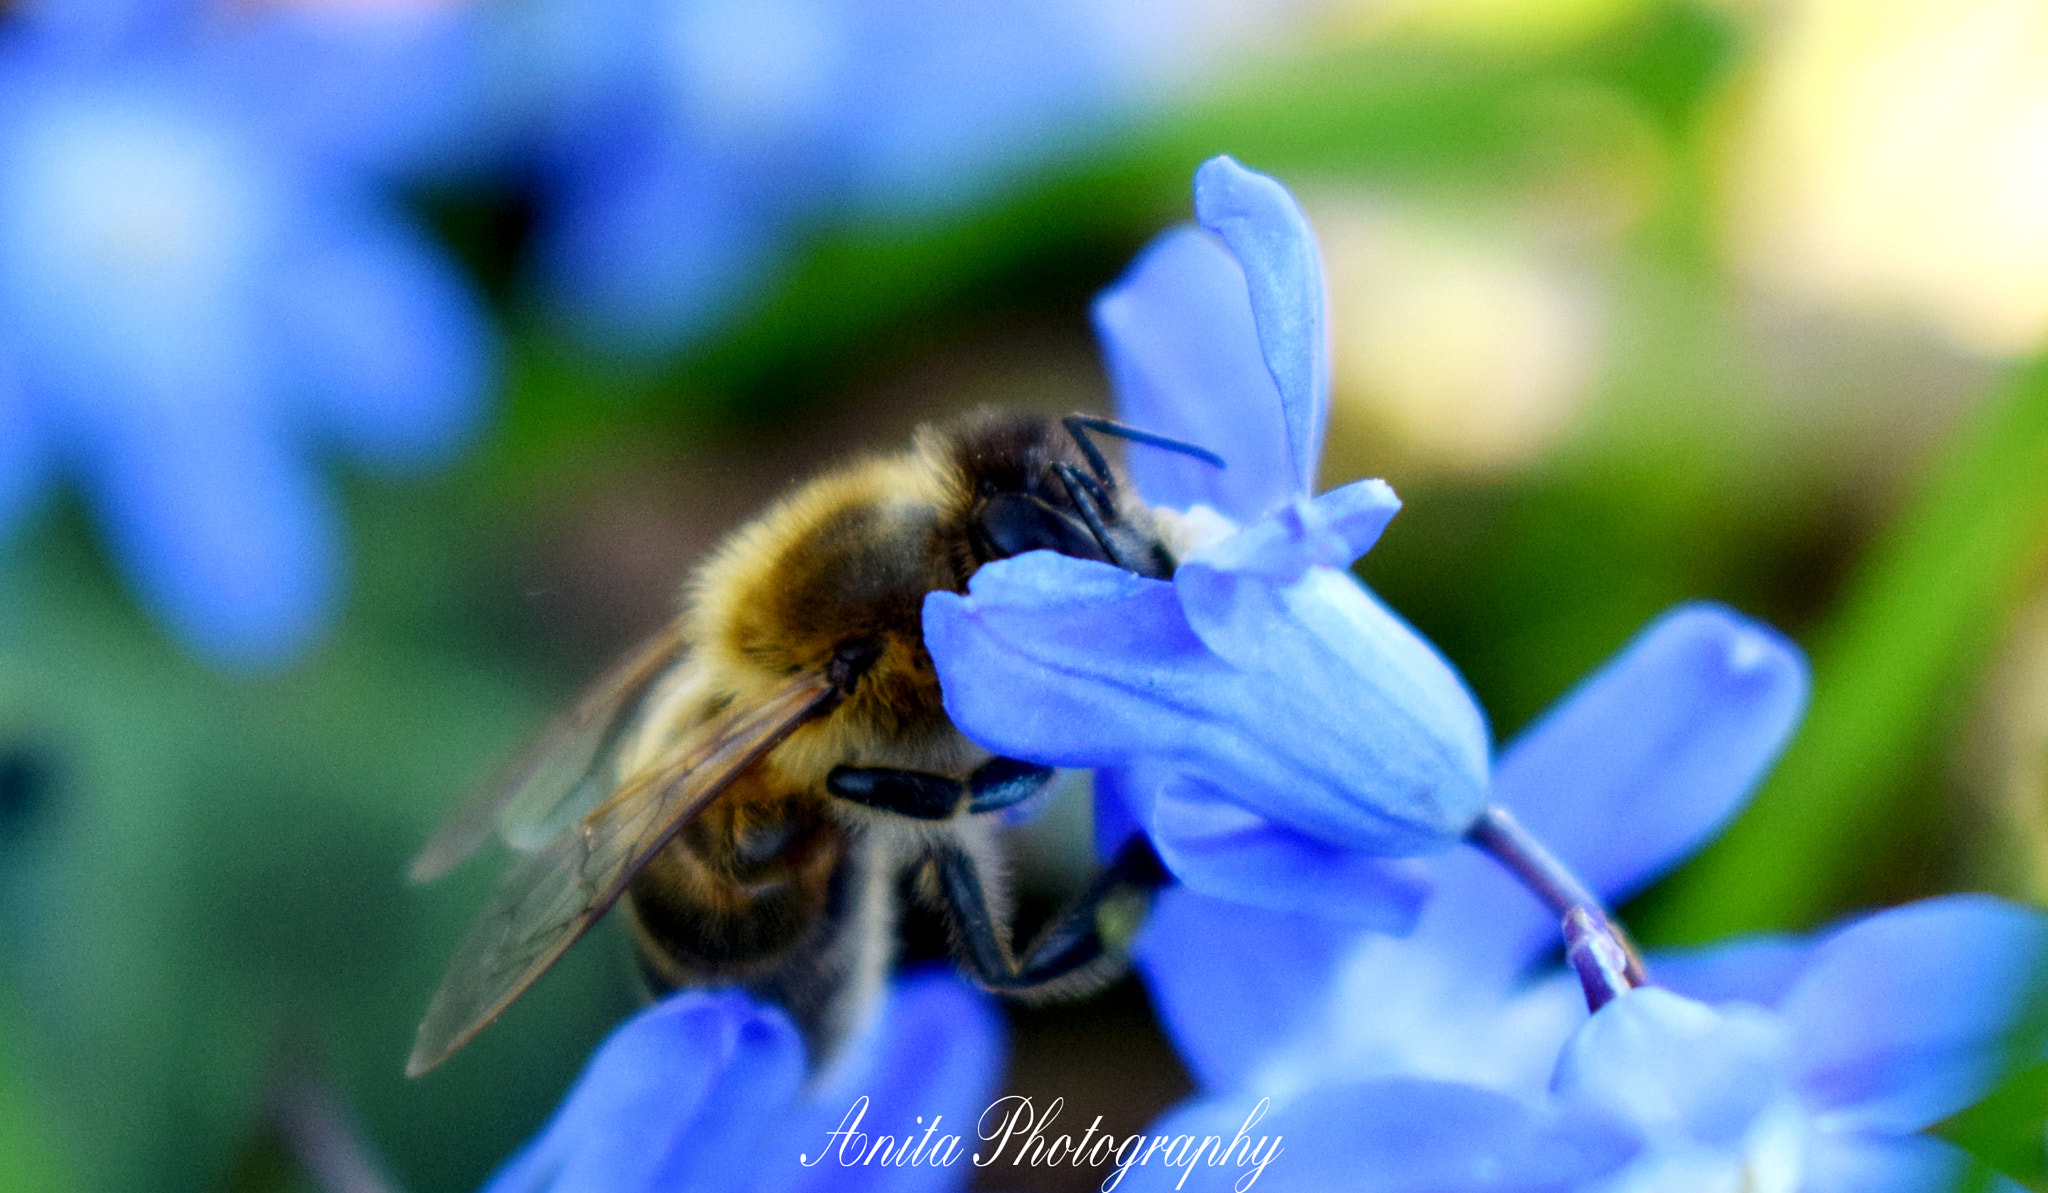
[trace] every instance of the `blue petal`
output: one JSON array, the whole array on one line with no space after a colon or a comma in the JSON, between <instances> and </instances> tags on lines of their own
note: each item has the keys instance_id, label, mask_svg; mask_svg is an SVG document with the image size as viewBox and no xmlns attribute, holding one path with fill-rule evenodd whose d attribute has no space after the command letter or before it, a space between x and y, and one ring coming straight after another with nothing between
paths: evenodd
<instances>
[{"instance_id":1,"label":"blue petal","mask_svg":"<svg viewBox=\"0 0 2048 1193\"><path fill-rule=\"evenodd\" d=\"M764 281L780 253L785 220L778 207L754 195L746 167L711 159L687 146L664 143L588 166L568 180L536 245L537 273L558 313L589 343L647 355L678 349L704 334Z\"/></svg>"},{"instance_id":2,"label":"blue petal","mask_svg":"<svg viewBox=\"0 0 2048 1193\"><path fill-rule=\"evenodd\" d=\"M1625 992L1594 1015L1567 1044L1558 1061L1556 1090L1565 1101L1603 1111L1648 1136L1687 1139L1710 1145L1737 1145L1760 1114L1791 1092L1790 1043L1785 1025L1761 1010L1737 1005L1719 1010L1652 986Z\"/></svg>"},{"instance_id":3,"label":"blue petal","mask_svg":"<svg viewBox=\"0 0 2048 1193\"><path fill-rule=\"evenodd\" d=\"M1207 897L1181 886L1161 892L1135 951L1160 1020L1201 1089L1218 1090L1241 1087L1276 1044L1292 1036L1321 1006L1331 979L1357 929L1354 925L1316 915L1287 914Z\"/></svg>"},{"instance_id":4,"label":"blue petal","mask_svg":"<svg viewBox=\"0 0 2048 1193\"><path fill-rule=\"evenodd\" d=\"M1115 393L1118 417L1132 425L1214 450L1228 462L1223 470L1176 453L1134 446L1126 455L1138 490L1153 504L1180 509L1203 503L1238 521L1248 521L1307 489L1297 481L1278 389L1260 351L1241 266L1216 238L1193 227L1163 233L1094 305L1093 318Z\"/></svg>"},{"instance_id":5,"label":"blue petal","mask_svg":"<svg viewBox=\"0 0 2048 1193\"><path fill-rule=\"evenodd\" d=\"M1917 1130L1971 1105L2015 1064L2034 1061L2048 1027L2048 918L1985 896L1961 895L1929 900L1875 915L1837 931L1819 944L1805 973L1786 998L1781 1010L1799 1030L1801 1086L1809 1100L1846 1126L1895 1134Z\"/></svg>"},{"instance_id":6,"label":"blue petal","mask_svg":"<svg viewBox=\"0 0 2048 1193\"><path fill-rule=\"evenodd\" d=\"M1237 701L1226 713L1251 727L1309 777L1287 778L1250 765L1198 771L1217 788L1283 825L1344 845L1388 854L1440 850L1466 831L1488 800L1488 733L1482 713L1454 671L1433 647L1346 572L1314 567L1293 584L1279 585L1217 569L1199 557L1180 566L1173 581L1189 625L1211 651L1233 665ZM1385 824L1381 829L1344 828L1342 820L1361 813Z\"/></svg>"},{"instance_id":7,"label":"blue petal","mask_svg":"<svg viewBox=\"0 0 2048 1193\"><path fill-rule=\"evenodd\" d=\"M1249 1097L1213 1099L1175 1111L1147 1129L1152 1137L1189 1138L1189 1145L1175 1143L1129 1169L1118 1190L1147 1190L1239 1187L1254 1167L1237 1161L1251 1151L1266 1155L1264 1140L1278 1135L1278 1152L1251 1187L1259 1190L1370 1193L1557 1193L1586 1188L1627 1161L1634 1145L1614 1131L1584 1117L1562 1116L1518 1098L1471 1086L1411 1078L1323 1086L1287 1104L1271 1106L1253 1123L1260 1104ZM1219 1166L1209 1158L1226 1154L1231 1158ZM1178 1167L1169 1162L1175 1155L1186 1155Z\"/></svg>"},{"instance_id":8,"label":"blue petal","mask_svg":"<svg viewBox=\"0 0 2048 1193\"><path fill-rule=\"evenodd\" d=\"M1924 1135L1879 1136L1853 1132L1825 1131L1811 1134L1800 1193L1946 1193L1963 1187L1962 1178L1972 1165L1971 1156L1953 1144ZM1986 1193L2018 1193L2018 1185L1998 1177Z\"/></svg>"},{"instance_id":9,"label":"blue petal","mask_svg":"<svg viewBox=\"0 0 2048 1193\"><path fill-rule=\"evenodd\" d=\"M1178 584L1137 578L1104 564L1035 552L980 568L966 597L940 592L927 597L923 622L952 718L968 736L996 752L1054 766L1111 766L1150 754L1288 829L1362 852L1397 855L1444 848L1464 831L1484 800L1484 730L1477 713L1439 658L1343 574L1320 568L1283 592L1224 593L1206 604L1207 644L1226 647L1228 659L1206 649L1182 615Z\"/></svg>"},{"instance_id":10,"label":"blue petal","mask_svg":"<svg viewBox=\"0 0 2048 1193\"><path fill-rule=\"evenodd\" d=\"M1102 768L1094 773L1093 831L1098 859L1107 862L1131 836L1143 831L1149 812L1151 794L1167 780L1168 774L1140 759L1127 765Z\"/></svg>"},{"instance_id":11,"label":"blue petal","mask_svg":"<svg viewBox=\"0 0 2048 1193\"><path fill-rule=\"evenodd\" d=\"M1164 785L1152 801L1148 823L1154 846L1177 879L1201 894L1274 911L1321 916L1359 928L1399 934L1412 930L1430 889L1427 868L1417 859L1380 857L1323 842L1288 829L1247 810L1192 776L1180 776Z\"/></svg>"},{"instance_id":12,"label":"blue petal","mask_svg":"<svg viewBox=\"0 0 2048 1193\"><path fill-rule=\"evenodd\" d=\"M313 401L314 421L362 458L382 464L406 464L443 458L467 439L480 419L493 378L494 336L467 281L435 249L410 230L370 212L357 212L342 225L302 239L268 282L272 290L268 306L277 322L272 365L282 385L299 389Z\"/></svg>"},{"instance_id":13,"label":"blue petal","mask_svg":"<svg viewBox=\"0 0 2048 1193\"><path fill-rule=\"evenodd\" d=\"M759 1007L740 993L690 991L672 997L627 1022L602 1045L543 1134L493 1178L484 1193L666 1193L735 1187L734 1173L751 1160L763 1126L776 1120L792 1104L803 1076L803 1051L794 1029L781 1011Z\"/></svg>"},{"instance_id":14,"label":"blue petal","mask_svg":"<svg viewBox=\"0 0 2048 1193\"><path fill-rule=\"evenodd\" d=\"M1319 253L1309 224L1287 189L1271 178L1247 170L1225 155L1205 162L1195 177L1195 205L1199 224L1223 237L1243 267L1262 354L1280 393L1297 493L1313 490L1329 401L1330 367L1324 284Z\"/></svg>"},{"instance_id":15,"label":"blue petal","mask_svg":"<svg viewBox=\"0 0 2048 1193\"><path fill-rule=\"evenodd\" d=\"M936 591L926 597L923 615L926 642L938 668L949 717L970 737L997 753L1054 766L1100 767L1175 750L1182 719L1201 716L1205 689L1226 690L1226 673L1188 629L1171 584L1132 575L1106 564L1036 551L981 567L972 577L968 596Z\"/></svg>"},{"instance_id":16,"label":"blue petal","mask_svg":"<svg viewBox=\"0 0 2048 1193\"><path fill-rule=\"evenodd\" d=\"M1693 999L1708 1003L1739 1002L1775 1007L1793 985L1811 957L1812 945L1805 939L1788 936L1751 936L1699 949L1653 955L1647 962L1657 984Z\"/></svg>"},{"instance_id":17,"label":"blue petal","mask_svg":"<svg viewBox=\"0 0 2048 1193\"><path fill-rule=\"evenodd\" d=\"M138 400L123 419L101 423L92 442L79 444L88 492L114 544L119 562L151 607L187 645L221 664L258 667L279 663L305 644L334 612L343 554L328 495L276 429L235 418L167 408Z\"/></svg>"},{"instance_id":18,"label":"blue petal","mask_svg":"<svg viewBox=\"0 0 2048 1193\"><path fill-rule=\"evenodd\" d=\"M859 1037L781 1130L766 1156L756 1160L757 1176L747 1187L753 1193L858 1193L911 1193L955 1185L976 1137L976 1120L994 1095L1003 1053L1003 1025L987 996L971 989L948 969L907 976L898 981L877 1023ZM950 1168L920 1162L882 1163L906 1154L895 1145L877 1151L878 1136L893 1136L914 1159L930 1160L948 1135L959 1135L961 1161ZM862 1096L869 1100L860 1113L858 1129L867 1139L831 1138L832 1131L856 1129L847 1119Z\"/></svg>"},{"instance_id":19,"label":"blue petal","mask_svg":"<svg viewBox=\"0 0 2048 1193\"><path fill-rule=\"evenodd\" d=\"M1295 497L1194 557L1205 568L1255 577L1277 584L1291 583L1312 567L1347 568L1370 550L1400 507L1400 500L1383 480L1364 480L1340 487L1312 499Z\"/></svg>"},{"instance_id":20,"label":"blue petal","mask_svg":"<svg viewBox=\"0 0 2048 1193\"><path fill-rule=\"evenodd\" d=\"M240 15L228 36L213 40L205 62L210 89L236 95L250 121L320 157L389 176L430 174L445 177L482 164L487 152L504 150L506 105L492 102L487 71L491 54L509 52L502 44L492 45L490 24L499 17L470 4L361 8L286 6Z\"/></svg>"},{"instance_id":21,"label":"blue petal","mask_svg":"<svg viewBox=\"0 0 2048 1193\"><path fill-rule=\"evenodd\" d=\"M1785 743L1803 710L1809 681L1798 650L1767 627L1718 606L1688 604L1661 617L1516 740L1494 768L1495 797L1605 898L1616 902L1692 852L1738 809ZM1509 978L1557 941L1557 921L1498 867L1476 856L1448 858L1438 878L1438 895L1417 933L1418 942L1465 956L1476 966Z\"/></svg>"},{"instance_id":22,"label":"blue petal","mask_svg":"<svg viewBox=\"0 0 2048 1193\"><path fill-rule=\"evenodd\" d=\"M846 7L858 15L859 27L847 55L859 64L840 93L839 126L853 197L865 205L927 213L993 190L1024 167L1110 136L1114 95L1123 81L1101 57L1085 7L1057 3L963 5L951 0L871 0Z\"/></svg>"}]
</instances>

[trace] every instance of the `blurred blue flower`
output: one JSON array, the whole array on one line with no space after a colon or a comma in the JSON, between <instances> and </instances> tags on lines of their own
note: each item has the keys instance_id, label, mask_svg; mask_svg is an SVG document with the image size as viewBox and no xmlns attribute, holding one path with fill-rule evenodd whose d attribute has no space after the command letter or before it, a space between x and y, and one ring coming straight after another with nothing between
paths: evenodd
<instances>
[{"instance_id":1,"label":"blurred blue flower","mask_svg":"<svg viewBox=\"0 0 2048 1193\"><path fill-rule=\"evenodd\" d=\"M773 275L788 244L823 216L934 211L967 201L1090 141L1110 137L1175 78L1192 78L1248 28L1277 22L1301 0L1216 0L1190 5L1147 0L530 0L507 19L505 92L537 129L537 170L544 204L533 272L544 297L578 334L604 348L657 353L698 336Z\"/></svg>"},{"instance_id":2,"label":"blurred blue flower","mask_svg":"<svg viewBox=\"0 0 2048 1193\"><path fill-rule=\"evenodd\" d=\"M786 1014L735 991L688 991L674 995L619 1028L590 1061L568 1098L544 1131L492 1179L485 1193L788 1193L869 1190L903 1193L964 1187L975 1168L970 1159L977 1119L992 1095L1002 1052L1000 1021L987 1001L948 971L899 978L878 1017L817 1080L807 1083L804 1047Z\"/></svg>"},{"instance_id":3,"label":"blurred blue flower","mask_svg":"<svg viewBox=\"0 0 2048 1193\"><path fill-rule=\"evenodd\" d=\"M1258 1130L1284 1135L1286 1153L1262 1178L1273 1189L1346 1187L1367 1189L1930 1190L1950 1188L1967 1158L1921 1130L1977 1101L2010 1069L2038 1058L2048 1031L2048 919L1982 896L1952 896L1877 914L1810 940L1768 936L1650 960L1653 987L1627 992L1588 1019L1578 977L1554 963L1555 921L1487 858L1469 850L1429 861L1436 893L1408 938L1365 934L1319 917L1287 915L1168 890L1138 946L1149 989L1203 1092L1150 1131L1229 1138L1259 1098L1274 1100ZM1607 900L1619 901L1686 857L1740 806L1796 724L1807 685L1797 653L1767 629L1710 606L1670 613L1515 742L1496 767L1495 796ZM1138 1173L1134 1188L1162 1187L1161 1173Z\"/></svg>"},{"instance_id":4,"label":"blurred blue flower","mask_svg":"<svg viewBox=\"0 0 2048 1193\"><path fill-rule=\"evenodd\" d=\"M1217 157L1196 174L1196 227L1162 235L1094 311L1124 421L1220 451L1229 461L1220 473L1181 455L1134 450L1132 478L1181 540L1182 561L1170 582L1139 578L1103 564L1038 551L979 569L966 596L935 592L925 603L925 630L953 720L976 742L1005 755L1057 766L1099 767L1098 839L1111 847L1142 826L1178 879L1210 895L1282 910L1312 910L1397 928L1421 897L1415 866L1388 857L1444 850L1467 831L1488 801L1488 736L1483 715L1447 662L1344 569L1370 547L1399 505L1383 481L1363 481L1310 497L1328 401L1328 358L1320 261L1306 218L1279 183Z\"/></svg>"},{"instance_id":5,"label":"blurred blue flower","mask_svg":"<svg viewBox=\"0 0 2048 1193\"><path fill-rule=\"evenodd\" d=\"M1274 1098L1259 1130L1284 1135L1286 1155L1266 1176L1275 1190L1345 1188L1378 1190L1600 1189L1938 1193L1956 1187L1972 1161L1925 1129L1977 1102L2008 1074L2039 1060L2048 1024L2048 922L2040 915L1981 895L1930 900L1870 916L1812 940L1749 939L1688 956L1652 959L1657 985L1630 990L1586 1019L1575 976L1538 976L1512 995L1453 988L1441 1010L1423 1006L1440 970L1411 982L1383 967L1388 958L1350 959L1344 979L1321 990L1358 1000L1322 1019L1336 1040L1315 1058L1298 1038L1255 1069L1244 1088L1207 1095L1167 1115L1150 1133L1230 1136L1250 1104ZM1129 1187L1164 1188L1173 1178L1149 1172ZM1246 970L1285 952L1236 955ZM1280 983L1310 976L1296 970L1263 979Z\"/></svg>"},{"instance_id":6,"label":"blurred blue flower","mask_svg":"<svg viewBox=\"0 0 2048 1193\"><path fill-rule=\"evenodd\" d=\"M404 42L397 26L355 29L362 37L321 42L310 25L250 24L184 3L106 5L82 0L39 0L0 30L0 529L60 470L75 473L129 580L178 639L208 659L237 666L275 662L302 645L334 612L343 564L332 498L309 457L336 448L378 468L442 460L469 437L482 411L492 372L493 335L464 277L379 191L379 174L419 156L434 104L362 105L310 63L347 63L391 62ZM421 68L441 55L419 53L391 90L423 98L435 85Z\"/></svg>"}]
</instances>

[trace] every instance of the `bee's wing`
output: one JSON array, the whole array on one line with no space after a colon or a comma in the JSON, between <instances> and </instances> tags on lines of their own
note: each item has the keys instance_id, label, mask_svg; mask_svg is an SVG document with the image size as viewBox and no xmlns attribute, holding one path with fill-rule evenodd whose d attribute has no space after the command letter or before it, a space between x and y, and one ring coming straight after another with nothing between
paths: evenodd
<instances>
[{"instance_id":1,"label":"bee's wing","mask_svg":"<svg viewBox=\"0 0 2048 1193\"><path fill-rule=\"evenodd\" d=\"M453 813L412 862L408 876L415 882L431 881L459 864L495 833L519 850L530 851L551 839L569 820L583 815L609 791L611 767L639 705L651 686L681 658L685 646L679 622L674 623L649 639L596 680L544 729L532 745Z\"/></svg>"},{"instance_id":2,"label":"bee's wing","mask_svg":"<svg viewBox=\"0 0 2048 1193\"><path fill-rule=\"evenodd\" d=\"M599 807L516 864L460 947L419 1028L406 1071L414 1077L433 1067L472 1038L538 977L618 899L632 879L680 827L751 765L798 727L831 708L840 693L823 675L809 674L792 679L766 701L722 712L624 785Z\"/></svg>"}]
</instances>

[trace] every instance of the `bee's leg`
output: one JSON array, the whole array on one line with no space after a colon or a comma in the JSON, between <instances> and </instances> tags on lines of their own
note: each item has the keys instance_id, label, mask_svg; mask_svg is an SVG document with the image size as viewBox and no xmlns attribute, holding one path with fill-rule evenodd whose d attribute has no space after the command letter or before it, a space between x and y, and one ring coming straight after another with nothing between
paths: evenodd
<instances>
[{"instance_id":1,"label":"bee's leg","mask_svg":"<svg viewBox=\"0 0 2048 1193\"><path fill-rule=\"evenodd\" d=\"M1018 804L1042 791L1055 774L1055 768L997 756L984 763L968 776L967 785L971 797L968 809L969 813L981 813L1001 810Z\"/></svg>"},{"instance_id":2,"label":"bee's leg","mask_svg":"<svg viewBox=\"0 0 2048 1193\"><path fill-rule=\"evenodd\" d=\"M990 900L977 864L968 853L950 845L936 847L932 855L939 891L975 979L994 992L1013 995L1030 994L1069 980L1083 982L1108 978L1127 963L1129 946L1148 913L1153 893L1172 881L1150 844L1142 835L1133 837L1081 895L1042 930L1019 960L1013 957L989 911Z\"/></svg>"},{"instance_id":3,"label":"bee's leg","mask_svg":"<svg viewBox=\"0 0 2048 1193\"><path fill-rule=\"evenodd\" d=\"M978 767L966 780L944 775L896 768L837 766L827 775L826 788L833 796L914 819L944 820L964 809L970 813L993 811L1014 805L1040 791L1054 774L1053 768L997 757Z\"/></svg>"},{"instance_id":4,"label":"bee's leg","mask_svg":"<svg viewBox=\"0 0 2048 1193\"><path fill-rule=\"evenodd\" d=\"M1137 571L1122 554L1107 530L1102 514L1098 509L1108 511L1114 518L1115 508L1103 487L1071 465L1061 463L1055 469L1075 507L1109 562L1126 571Z\"/></svg>"}]
</instances>

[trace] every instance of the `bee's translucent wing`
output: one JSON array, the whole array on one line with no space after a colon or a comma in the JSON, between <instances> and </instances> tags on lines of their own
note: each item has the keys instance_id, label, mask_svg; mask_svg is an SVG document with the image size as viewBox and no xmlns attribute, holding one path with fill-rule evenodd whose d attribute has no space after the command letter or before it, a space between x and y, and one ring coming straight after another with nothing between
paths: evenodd
<instances>
[{"instance_id":1,"label":"bee's translucent wing","mask_svg":"<svg viewBox=\"0 0 2048 1193\"><path fill-rule=\"evenodd\" d=\"M683 656L684 642L679 622L656 634L597 679L571 705L548 724L532 745L453 813L413 861L408 874L413 882L431 881L459 864L495 833L522 852L536 849L610 793L613 762L645 694Z\"/></svg>"},{"instance_id":2,"label":"bee's translucent wing","mask_svg":"<svg viewBox=\"0 0 2048 1193\"><path fill-rule=\"evenodd\" d=\"M438 1064L487 1025L611 907L637 873L687 820L728 786L732 780L801 725L831 708L840 693L824 675L810 674L790 680L766 701L727 710L685 738L653 765L628 780L609 800L516 864L460 947L420 1026L406 1071L414 1077Z\"/></svg>"}]
</instances>

